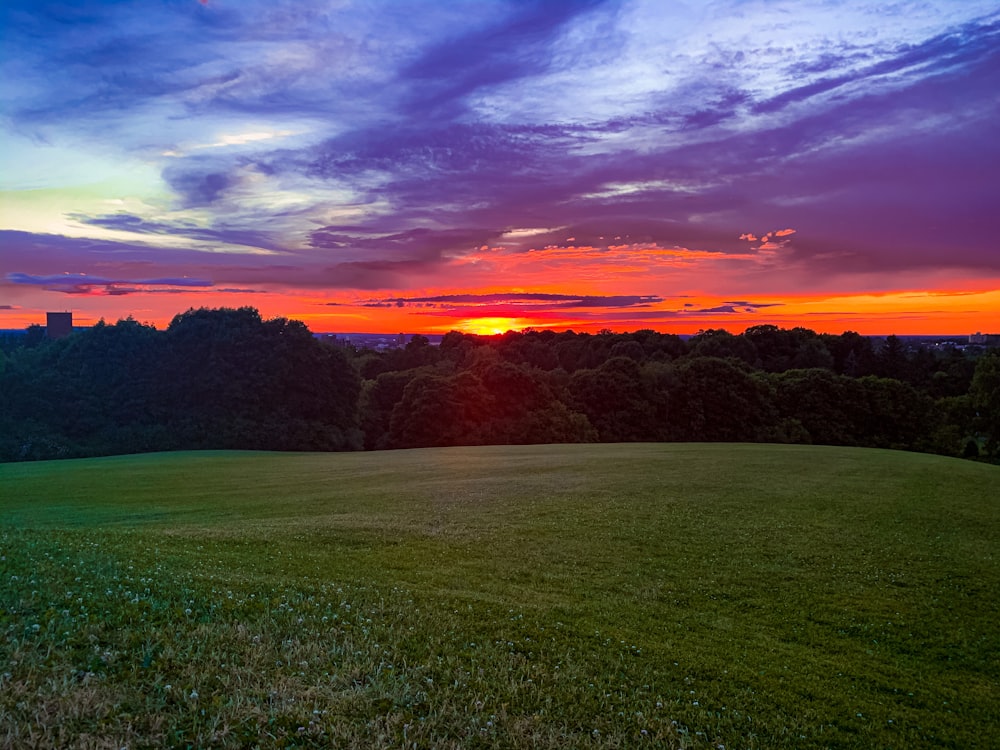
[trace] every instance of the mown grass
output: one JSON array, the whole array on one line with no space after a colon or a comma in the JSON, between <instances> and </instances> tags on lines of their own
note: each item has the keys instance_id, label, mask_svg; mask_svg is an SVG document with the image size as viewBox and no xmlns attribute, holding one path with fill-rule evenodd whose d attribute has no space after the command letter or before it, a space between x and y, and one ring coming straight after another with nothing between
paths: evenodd
<instances>
[{"instance_id":1,"label":"mown grass","mask_svg":"<svg viewBox=\"0 0 1000 750\"><path fill-rule=\"evenodd\" d=\"M993 748L1000 715L999 467L911 453L801 446L731 445L605 445L465 448L346 454L185 453L0 466L0 747L432 747Z\"/></svg>"}]
</instances>

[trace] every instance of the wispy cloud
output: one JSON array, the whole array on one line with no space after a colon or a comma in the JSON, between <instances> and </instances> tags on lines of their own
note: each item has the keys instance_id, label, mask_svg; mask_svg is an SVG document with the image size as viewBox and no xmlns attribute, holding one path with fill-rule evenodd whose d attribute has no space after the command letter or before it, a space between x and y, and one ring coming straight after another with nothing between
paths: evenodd
<instances>
[{"instance_id":1,"label":"wispy cloud","mask_svg":"<svg viewBox=\"0 0 1000 750\"><path fill-rule=\"evenodd\" d=\"M512 293L439 295L430 297L396 298L388 301L409 304L433 303L456 304L485 304L508 303L524 304L546 303L548 307L626 307L645 306L664 301L661 297L654 295L627 295L611 296L577 295L542 293Z\"/></svg>"},{"instance_id":2,"label":"wispy cloud","mask_svg":"<svg viewBox=\"0 0 1000 750\"><path fill-rule=\"evenodd\" d=\"M94 217L71 213L70 218L87 225L136 234L171 237L183 237L208 242L216 242L231 245L240 245L258 249L277 250L283 249L277 242L264 231L233 229L222 227L201 227L190 221L155 221L124 212Z\"/></svg>"},{"instance_id":3,"label":"wispy cloud","mask_svg":"<svg viewBox=\"0 0 1000 750\"><path fill-rule=\"evenodd\" d=\"M85 274L68 274L45 276L36 276L15 272L6 274L6 280L12 284L37 286L67 294L96 294L119 295L134 293L142 288L148 291L164 291L156 287L212 287L212 281L201 279L179 278L129 279L113 279L96 277Z\"/></svg>"}]
</instances>

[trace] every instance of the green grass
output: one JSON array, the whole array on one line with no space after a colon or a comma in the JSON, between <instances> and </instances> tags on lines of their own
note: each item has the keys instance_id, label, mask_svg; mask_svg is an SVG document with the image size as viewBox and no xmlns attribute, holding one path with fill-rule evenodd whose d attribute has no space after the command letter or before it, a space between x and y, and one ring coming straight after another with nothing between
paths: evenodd
<instances>
[{"instance_id":1,"label":"green grass","mask_svg":"<svg viewBox=\"0 0 1000 750\"><path fill-rule=\"evenodd\" d=\"M0 747L415 747L994 748L1000 720L1000 568L1000 467L913 453L803 446L642 444L465 448L341 454L181 453L0 466Z\"/></svg>"}]
</instances>

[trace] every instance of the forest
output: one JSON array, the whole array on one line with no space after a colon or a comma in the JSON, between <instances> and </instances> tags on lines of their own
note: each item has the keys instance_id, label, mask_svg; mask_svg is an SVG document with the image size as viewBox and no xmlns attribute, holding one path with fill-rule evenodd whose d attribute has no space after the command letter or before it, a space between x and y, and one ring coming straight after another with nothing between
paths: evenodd
<instances>
[{"instance_id":1,"label":"forest","mask_svg":"<svg viewBox=\"0 0 1000 750\"><path fill-rule=\"evenodd\" d=\"M491 337L449 332L436 347L417 334L402 348L379 353L319 339L301 322L279 318L264 320L255 308L193 309L176 316L164 331L127 319L104 323L49 341L40 328L0 340L0 462L192 449L246 449L312 451L372 450L455 445L663 441L804 443L901 449L1000 462L1000 350L910 349L894 335L878 341L852 332L835 335L761 324L738 335L712 328L686 339L653 331L584 333L525 330Z\"/></svg>"}]
</instances>

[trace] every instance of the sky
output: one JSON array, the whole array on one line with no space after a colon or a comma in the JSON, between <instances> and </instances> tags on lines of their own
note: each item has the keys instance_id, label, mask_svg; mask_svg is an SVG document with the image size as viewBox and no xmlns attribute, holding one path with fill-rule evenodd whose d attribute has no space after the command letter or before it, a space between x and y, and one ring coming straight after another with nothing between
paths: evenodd
<instances>
[{"instance_id":1,"label":"sky","mask_svg":"<svg viewBox=\"0 0 1000 750\"><path fill-rule=\"evenodd\" d=\"M302 320L315 332L497 332L528 327L583 331L652 329L677 333L765 324L867 334L959 334L1000 331L1000 16L996 0L301 0L4 0L0 5L0 329L44 324L46 311L72 311L77 326L130 317L161 328L189 308L254 306L265 316Z\"/></svg>"}]
</instances>

